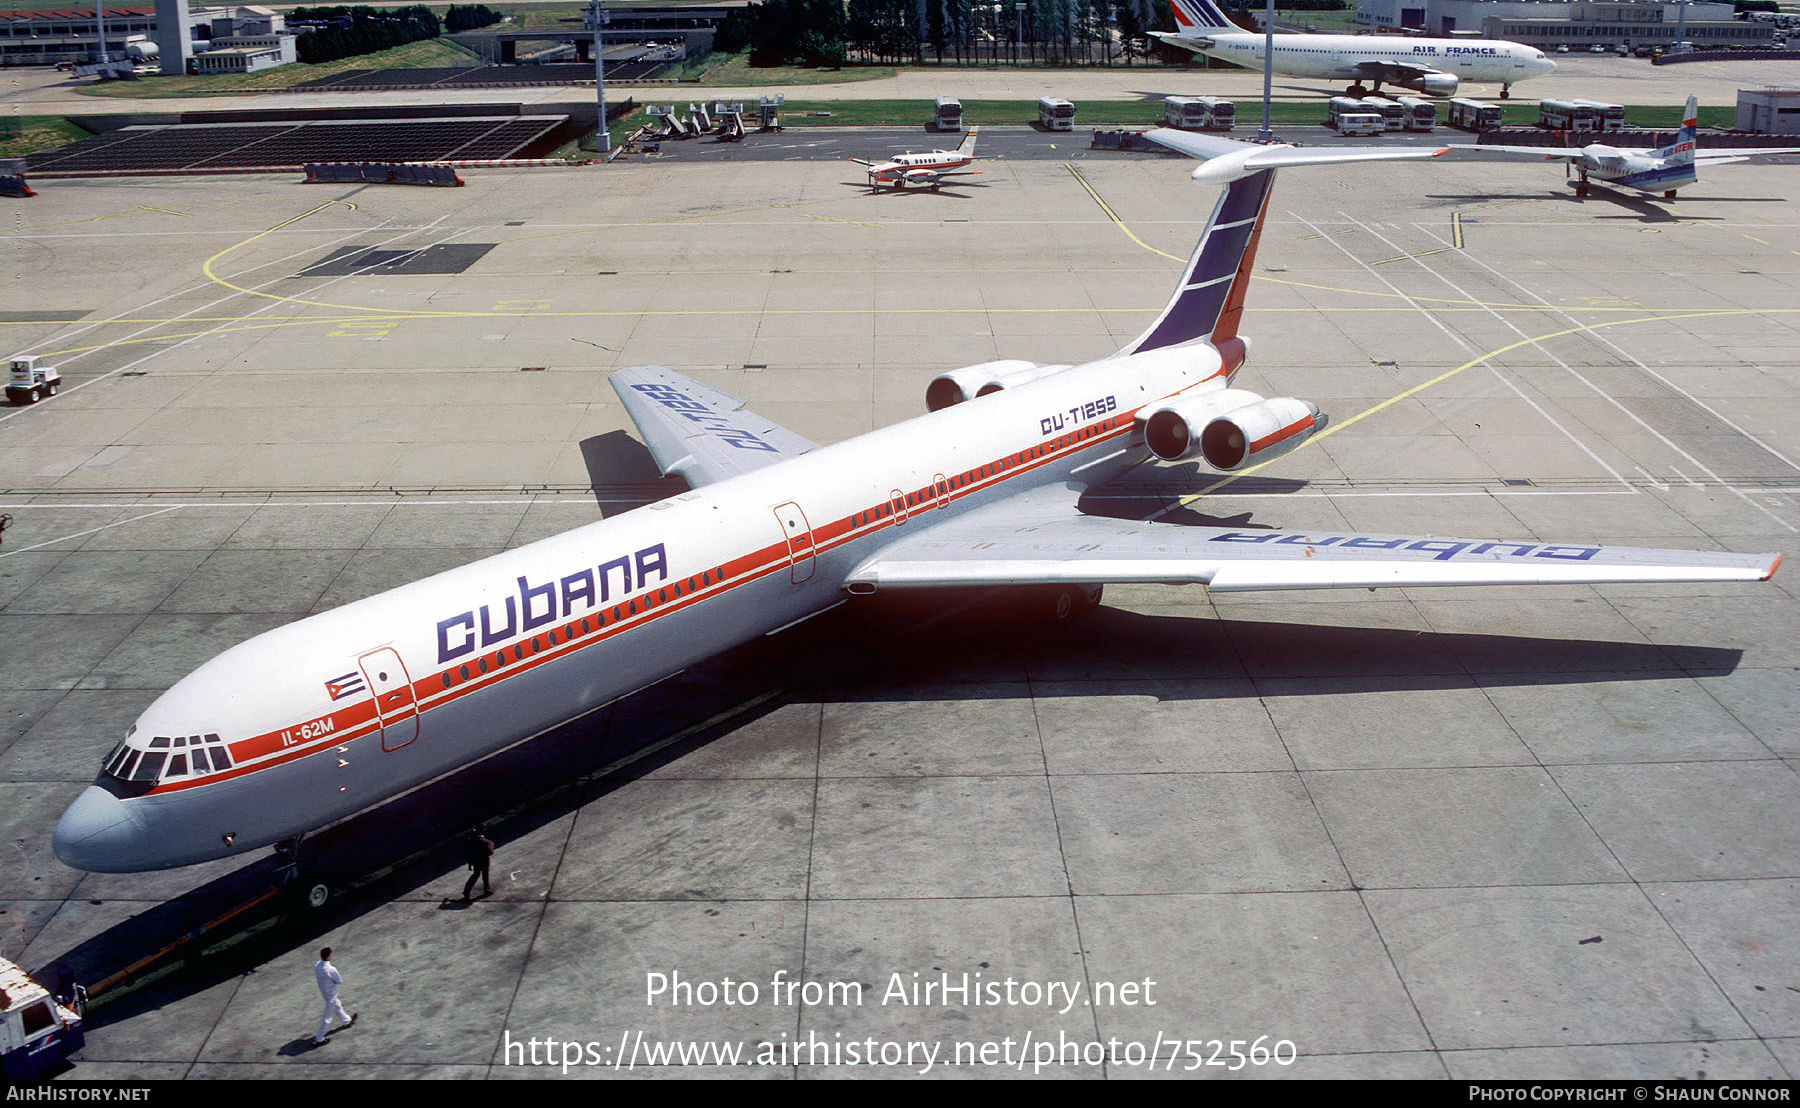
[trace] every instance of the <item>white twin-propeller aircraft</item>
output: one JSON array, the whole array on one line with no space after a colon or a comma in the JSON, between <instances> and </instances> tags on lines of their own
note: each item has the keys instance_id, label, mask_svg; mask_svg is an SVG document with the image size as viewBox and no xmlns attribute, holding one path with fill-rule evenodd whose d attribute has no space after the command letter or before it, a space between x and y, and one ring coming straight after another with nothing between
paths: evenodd
<instances>
[{"instance_id":1,"label":"white twin-propeller aircraft","mask_svg":"<svg viewBox=\"0 0 1800 1108\"><path fill-rule=\"evenodd\" d=\"M981 172L965 168L973 162L979 127L971 127L957 149L895 155L886 162L875 162L854 158L850 160L866 167L869 186L877 190L884 185L897 189L913 186L926 186L935 191L944 183L944 178L955 175Z\"/></svg>"},{"instance_id":2,"label":"white twin-propeller aircraft","mask_svg":"<svg viewBox=\"0 0 1800 1108\"><path fill-rule=\"evenodd\" d=\"M1349 82L1348 95L1360 97L1379 91L1384 82L1436 96L1453 96L1462 81L1500 82L1500 98L1508 98L1512 83L1554 71L1555 63L1535 47L1499 40L1320 34L1283 34L1274 36L1272 70L1285 76ZM1266 35L1246 31L1229 21L1213 0L1171 0L1177 31L1151 33L1167 43L1251 69L1263 69Z\"/></svg>"},{"instance_id":3,"label":"white twin-propeller aircraft","mask_svg":"<svg viewBox=\"0 0 1800 1108\"><path fill-rule=\"evenodd\" d=\"M1238 472L1296 448L1326 424L1315 405L1290 397L1265 398L1231 384L1249 349L1237 330L1277 167L1438 156L1443 150L1263 147L1162 129L1152 136L1205 160L1193 178L1223 188L1174 293L1149 329L1114 355L1079 366L1000 361L944 373L928 387L928 415L824 447L748 412L737 398L658 366L623 369L610 380L661 469L684 476L692 491L264 633L210 660L155 700L105 758L99 776L63 814L52 840L58 858L85 871L128 872L199 863L300 837L581 715L716 653L842 603L849 595L913 588L1049 586L1069 605L1092 601L1105 582L1202 583L1218 591L1438 585L1766 580L1780 556L1603 547L1581 542L1506 541L1162 524L1086 516L1076 508L1083 491L1148 461L1203 460L1219 471Z\"/></svg>"},{"instance_id":4,"label":"white twin-propeller aircraft","mask_svg":"<svg viewBox=\"0 0 1800 1108\"><path fill-rule=\"evenodd\" d=\"M1729 148L1705 152L1698 150L1698 98L1691 95L1686 102L1681 125L1671 144L1654 149L1621 148L1595 142L1574 150L1480 144L1460 146L1459 152L1496 155L1523 160L1561 161L1578 174L1574 189L1577 196L1588 196L1591 183L1674 198L1678 189L1697 183L1697 167L1741 161L1759 155L1800 153L1800 147L1756 148Z\"/></svg>"}]
</instances>

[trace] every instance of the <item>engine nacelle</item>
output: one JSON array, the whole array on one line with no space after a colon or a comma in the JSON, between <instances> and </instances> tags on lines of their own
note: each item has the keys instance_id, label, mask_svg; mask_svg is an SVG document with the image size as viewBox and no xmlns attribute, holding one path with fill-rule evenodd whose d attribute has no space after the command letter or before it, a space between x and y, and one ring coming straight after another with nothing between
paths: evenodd
<instances>
[{"instance_id":1,"label":"engine nacelle","mask_svg":"<svg viewBox=\"0 0 1800 1108\"><path fill-rule=\"evenodd\" d=\"M1200 452L1210 466L1221 471L1229 472L1278 457L1296 448L1327 425L1328 419L1314 404L1289 397L1277 397L1235 409L1210 421L1199 436Z\"/></svg>"},{"instance_id":2,"label":"engine nacelle","mask_svg":"<svg viewBox=\"0 0 1800 1108\"><path fill-rule=\"evenodd\" d=\"M1404 87L1411 88L1430 96L1441 97L1453 96L1459 88L1460 79L1457 75L1448 73L1427 73L1414 78L1404 78L1396 82Z\"/></svg>"},{"instance_id":3,"label":"engine nacelle","mask_svg":"<svg viewBox=\"0 0 1800 1108\"><path fill-rule=\"evenodd\" d=\"M1200 447L1200 436L1197 432L1219 416L1263 402L1262 396L1246 390L1223 389L1190 396L1176 397L1142 417L1145 445L1159 458L1165 461L1179 461L1196 455Z\"/></svg>"},{"instance_id":4,"label":"engine nacelle","mask_svg":"<svg viewBox=\"0 0 1800 1108\"><path fill-rule=\"evenodd\" d=\"M935 412L956 404L1008 388L1012 388L1068 368L1068 365L1045 365L1017 359L1006 359L957 369L941 375L931 381L926 392L927 410Z\"/></svg>"}]
</instances>

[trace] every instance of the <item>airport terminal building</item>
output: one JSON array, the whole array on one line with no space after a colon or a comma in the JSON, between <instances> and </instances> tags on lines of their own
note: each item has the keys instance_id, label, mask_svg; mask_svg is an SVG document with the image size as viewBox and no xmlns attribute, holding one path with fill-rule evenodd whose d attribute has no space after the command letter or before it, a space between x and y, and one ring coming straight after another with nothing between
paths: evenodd
<instances>
[{"instance_id":1,"label":"airport terminal building","mask_svg":"<svg viewBox=\"0 0 1800 1108\"><path fill-rule=\"evenodd\" d=\"M130 55L141 62L160 60L163 73L185 73L187 58L196 57L199 72L243 72L296 61L296 35L286 29L284 16L270 8L255 6L190 9L185 0L161 0L153 5L103 6L105 51L114 58ZM96 57L99 39L94 7L23 9L0 12L0 66L86 63Z\"/></svg>"},{"instance_id":2,"label":"airport terminal building","mask_svg":"<svg viewBox=\"0 0 1800 1108\"><path fill-rule=\"evenodd\" d=\"M1770 47L1776 34L1772 24L1736 20L1731 3L1687 3L1684 26L1679 3L1660 0L1357 0L1357 15L1376 31L1408 29L1434 35L1468 34L1526 44L1545 50L1632 47L1674 45L1678 30L1698 48Z\"/></svg>"}]
</instances>

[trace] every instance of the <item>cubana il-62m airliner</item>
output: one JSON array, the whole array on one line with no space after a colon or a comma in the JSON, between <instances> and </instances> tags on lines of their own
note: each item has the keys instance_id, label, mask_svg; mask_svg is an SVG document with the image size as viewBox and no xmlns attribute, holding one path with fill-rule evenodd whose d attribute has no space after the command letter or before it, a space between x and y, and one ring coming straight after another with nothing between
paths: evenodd
<instances>
[{"instance_id":1,"label":"cubana il-62m airliner","mask_svg":"<svg viewBox=\"0 0 1800 1108\"><path fill-rule=\"evenodd\" d=\"M671 498L263 633L204 664L145 709L54 830L57 857L87 871L129 872L191 864L295 839L594 709L715 653L835 606L855 594L922 588L1040 586L1069 606L1094 599L1104 582L1204 583L1216 591L1477 584L1762 580L1773 574L1780 556L1602 547L1582 542L1503 541L1159 524L1086 516L1076 509L1082 491L1150 460L1202 460L1220 471L1242 471L1298 447L1327 424L1316 405L1232 387L1249 347L1237 328L1278 167L1439 156L1440 150L1266 147L1160 129L1152 137L1205 160L1193 178L1223 188L1173 295L1146 331L1115 354L1080 366L998 361L946 372L928 385L928 415L824 447L756 416L723 392L655 365L620 370L610 381L660 467L693 487Z\"/></svg>"},{"instance_id":2,"label":"cubana il-62m airliner","mask_svg":"<svg viewBox=\"0 0 1800 1108\"><path fill-rule=\"evenodd\" d=\"M1518 43L1498 40L1316 34L1274 35L1272 71L1288 76L1352 82L1347 94L1359 97L1378 91L1385 82L1436 96L1453 96L1462 81L1501 82L1500 99L1508 98L1513 83L1553 71L1557 67L1541 50ZM1246 31L1227 20L1214 0L1171 0L1177 31L1152 33L1165 42L1248 68L1263 69L1266 35Z\"/></svg>"}]
</instances>

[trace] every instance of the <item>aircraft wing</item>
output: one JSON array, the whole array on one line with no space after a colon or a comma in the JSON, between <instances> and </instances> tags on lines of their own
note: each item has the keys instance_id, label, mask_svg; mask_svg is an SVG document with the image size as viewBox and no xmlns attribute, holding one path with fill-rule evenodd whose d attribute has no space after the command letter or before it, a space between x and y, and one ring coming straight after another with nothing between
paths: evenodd
<instances>
[{"instance_id":1,"label":"aircraft wing","mask_svg":"<svg viewBox=\"0 0 1800 1108\"><path fill-rule=\"evenodd\" d=\"M1307 532L1171 525L1090 516L1078 512L1068 489L1052 487L983 508L899 540L853 570L846 582L853 593L891 588L1126 583L1203 583L1214 591L1451 585L1615 583L1619 582L1761 580L1773 575L1781 556L1413 536L1360 535L1324 530Z\"/></svg>"},{"instance_id":2,"label":"aircraft wing","mask_svg":"<svg viewBox=\"0 0 1800 1108\"><path fill-rule=\"evenodd\" d=\"M1498 154L1518 160L1579 161L1585 156L1582 148L1515 146L1480 144L1469 144L1455 147L1457 153Z\"/></svg>"},{"instance_id":3,"label":"aircraft wing","mask_svg":"<svg viewBox=\"0 0 1800 1108\"><path fill-rule=\"evenodd\" d=\"M663 473L678 473L696 487L746 473L816 449L816 444L744 409L746 401L659 366L639 366L615 372L609 380Z\"/></svg>"},{"instance_id":4,"label":"aircraft wing","mask_svg":"<svg viewBox=\"0 0 1800 1108\"><path fill-rule=\"evenodd\" d=\"M1384 60L1363 60L1351 64L1345 68L1356 77L1367 80L1392 83L1402 79L1415 79L1422 76L1443 74L1447 71L1432 67L1409 63Z\"/></svg>"},{"instance_id":5,"label":"aircraft wing","mask_svg":"<svg viewBox=\"0 0 1800 1108\"><path fill-rule=\"evenodd\" d=\"M1709 151L1696 151L1695 162L1700 165L1719 164L1745 160L1752 157L1768 155L1791 155L1800 154L1800 147L1788 147L1784 148L1721 148Z\"/></svg>"}]
</instances>

